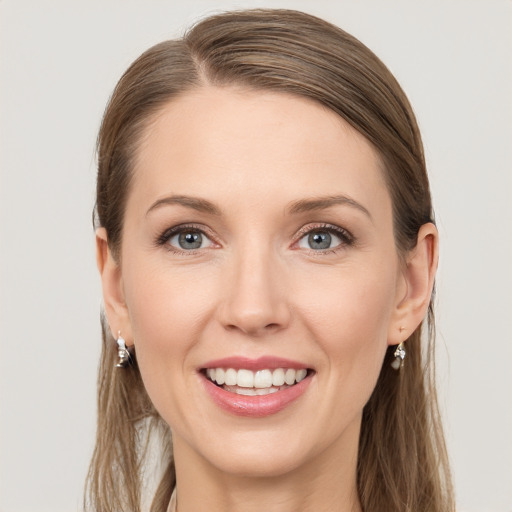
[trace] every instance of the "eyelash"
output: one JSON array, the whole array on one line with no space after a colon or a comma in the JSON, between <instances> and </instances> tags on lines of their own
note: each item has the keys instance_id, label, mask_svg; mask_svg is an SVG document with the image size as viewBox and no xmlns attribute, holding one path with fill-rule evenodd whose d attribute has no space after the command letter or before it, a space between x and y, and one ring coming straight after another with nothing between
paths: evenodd
<instances>
[{"instance_id":1,"label":"eyelash","mask_svg":"<svg viewBox=\"0 0 512 512\"><path fill-rule=\"evenodd\" d=\"M172 238L174 236L187 231L200 233L203 235L214 244L217 244L216 240L212 233L204 229L204 226L201 226L193 224L180 224L182 225L175 226L164 231L156 240L156 246L164 246L170 252L179 255L194 255L203 249L200 249L181 250L169 244L169 242Z\"/></svg>"},{"instance_id":2,"label":"eyelash","mask_svg":"<svg viewBox=\"0 0 512 512\"><path fill-rule=\"evenodd\" d=\"M307 224L297 232L293 246L297 246L304 237L312 234L325 232L333 234L339 238L341 243L332 248L316 250L312 249L306 249L310 254L317 255L325 255L335 253L344 248L353 246L356 241L355 237L347 230L338 226L323 223ZM170 239L174 236L187 231L200 233L210 240L214 244L218 244L214 235L202 226L192 224L182 224L165 230L155 241L158 247L164 246L170 252L180 255L194 255L203 249L181 250L169 244Z\"/></svg>"},{"instance_id":3,"label":"eyelash","mask_svg":"<svg viewBox=\"0 0 512 512\"><path fill-rule=\"evenodd\" d=\"M353 246L356 241L355 237L346 229L331 224L321 223L316 223L312 224L309 224L300 229L297 235L297 241L293 243L296 247L304 237L312 234L326 232L334 235L340 239L340 242L337 246L330 248L318 250L310 249L306 249L311 254L317 256L322 256L335 253L345 248Z\"/></svg>"}]
</instances>

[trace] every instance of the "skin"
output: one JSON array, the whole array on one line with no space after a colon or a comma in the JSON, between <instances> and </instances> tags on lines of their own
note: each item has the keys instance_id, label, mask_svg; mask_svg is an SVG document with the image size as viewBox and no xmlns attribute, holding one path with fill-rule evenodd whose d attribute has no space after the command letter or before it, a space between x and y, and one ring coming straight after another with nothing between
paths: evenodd
<instances>
[{"instance_id":1,"label":"skin","mask_svg":"<svg viewBox=\"0 0 512 512\"><path fill-rule=\"evenodd\" d=\"M188 93L166 105L148 127L137 155L134 178L127 202L120 261L112 258L104 228L97 231L98 265L102 279L106 312L113 334L120 330L128 345L135 344L140 369L149 396L172 430L177 474L179 512L202 510L205 502L215 511L361 511L356 490L357 449L362 411L375 386L387 346L404 341L421 322L427 309L437 263L437 231L431 223L421 227L416 248L402 260L394 243L391 200L385 184L380 158L370 143L334 113L313 102L289 95L209 86ZM262 418L237 417L219 408L204 391L198 370L208 361L233 355L256 358L267 354L301 361L316 372L304 395L277 414ZM205 233L203 246L196 250L181 249L176 237L165 240L162 234L181 223ZM175 195L206 199L220 211L215 213L161 200ZM303 211L293 211L297 202L340 195L351 200ZM312 230L324 232L335 228L330 249L312 248L307 235Z\"/></svg>"}]
</instances>

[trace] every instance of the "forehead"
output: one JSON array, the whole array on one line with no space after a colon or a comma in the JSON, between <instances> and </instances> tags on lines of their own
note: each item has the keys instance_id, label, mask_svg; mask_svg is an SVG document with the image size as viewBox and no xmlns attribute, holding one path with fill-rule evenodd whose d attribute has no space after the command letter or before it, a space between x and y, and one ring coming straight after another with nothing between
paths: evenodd
<instances>
[{"instance_id":1,"label":"forehead","mask_svg":"<svg viewBox=\"0 0 512 512\"><path fill-rule=\"evenodd\" d=\"M133 192L143 201L152 201L160 195L171 194L193 194L201 196L240 194L251 192L251 199L294 200L306 195L310 196L340 193L357 196L361 201L374 202L379 197L388 198L378 153L366 139L339 116L316 102L289 94L257 91L231 87L204 87L185 94L165 105L146 129L136 157Z\"/></svg>"}]
</instances>

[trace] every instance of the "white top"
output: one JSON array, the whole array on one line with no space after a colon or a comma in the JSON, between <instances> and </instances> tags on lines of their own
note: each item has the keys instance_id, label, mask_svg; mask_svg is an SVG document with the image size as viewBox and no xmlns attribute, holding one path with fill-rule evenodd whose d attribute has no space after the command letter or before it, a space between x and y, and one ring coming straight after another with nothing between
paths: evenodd
<instances>
[{"instance_id":1,"label":"white top","mask_svg":"<svg viewBox=\"0 0 512 512\"><path fill-rule=\"evenodd\" d=\"M171 497L167 511L168 512L176 512L176 487L175 487L171 496Z\"/></svg>"}]
</instances>

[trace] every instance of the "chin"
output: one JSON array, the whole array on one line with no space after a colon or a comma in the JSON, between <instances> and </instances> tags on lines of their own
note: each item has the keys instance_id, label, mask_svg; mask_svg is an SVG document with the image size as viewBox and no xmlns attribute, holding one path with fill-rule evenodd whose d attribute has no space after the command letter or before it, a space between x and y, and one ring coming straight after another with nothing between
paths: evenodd
<instances>
[{"instance_id":1,"label":"chin","mask_svg":"<svg viewBox=\"0 0 512 512\"><path fill-rule=\"evenodd\" d=\"M206 445L202 442L195 445L197 454L212 467L223 473L248 478L280 477L300 470L325 450L323 443L313 443L314 438L326 441L325 436L318 436L316 432L305 429L301 432L300 425L296 425L294 432L290 433L290 428L246 431L237 430L230 432L217 430L209 432L209 436L199 436L203 439L213 440Z\"/></svg>"},{"instance_id":2,"label":"chin","mask_svg":"<svg viewBox=\"0 0 512 512\"><path fill-rule=\"evenodd\" d=\"M284 454L278 450L271 450L260 447L252 451L244 450L243 454L236 453L228 454L224 453L223 456L210 461L219 470L224 473L236 475L243 478L277 478L291 473L299 469L308 457L301 457L299 453L289 453L288 450Z\"/></svg>"}]
</instances>

